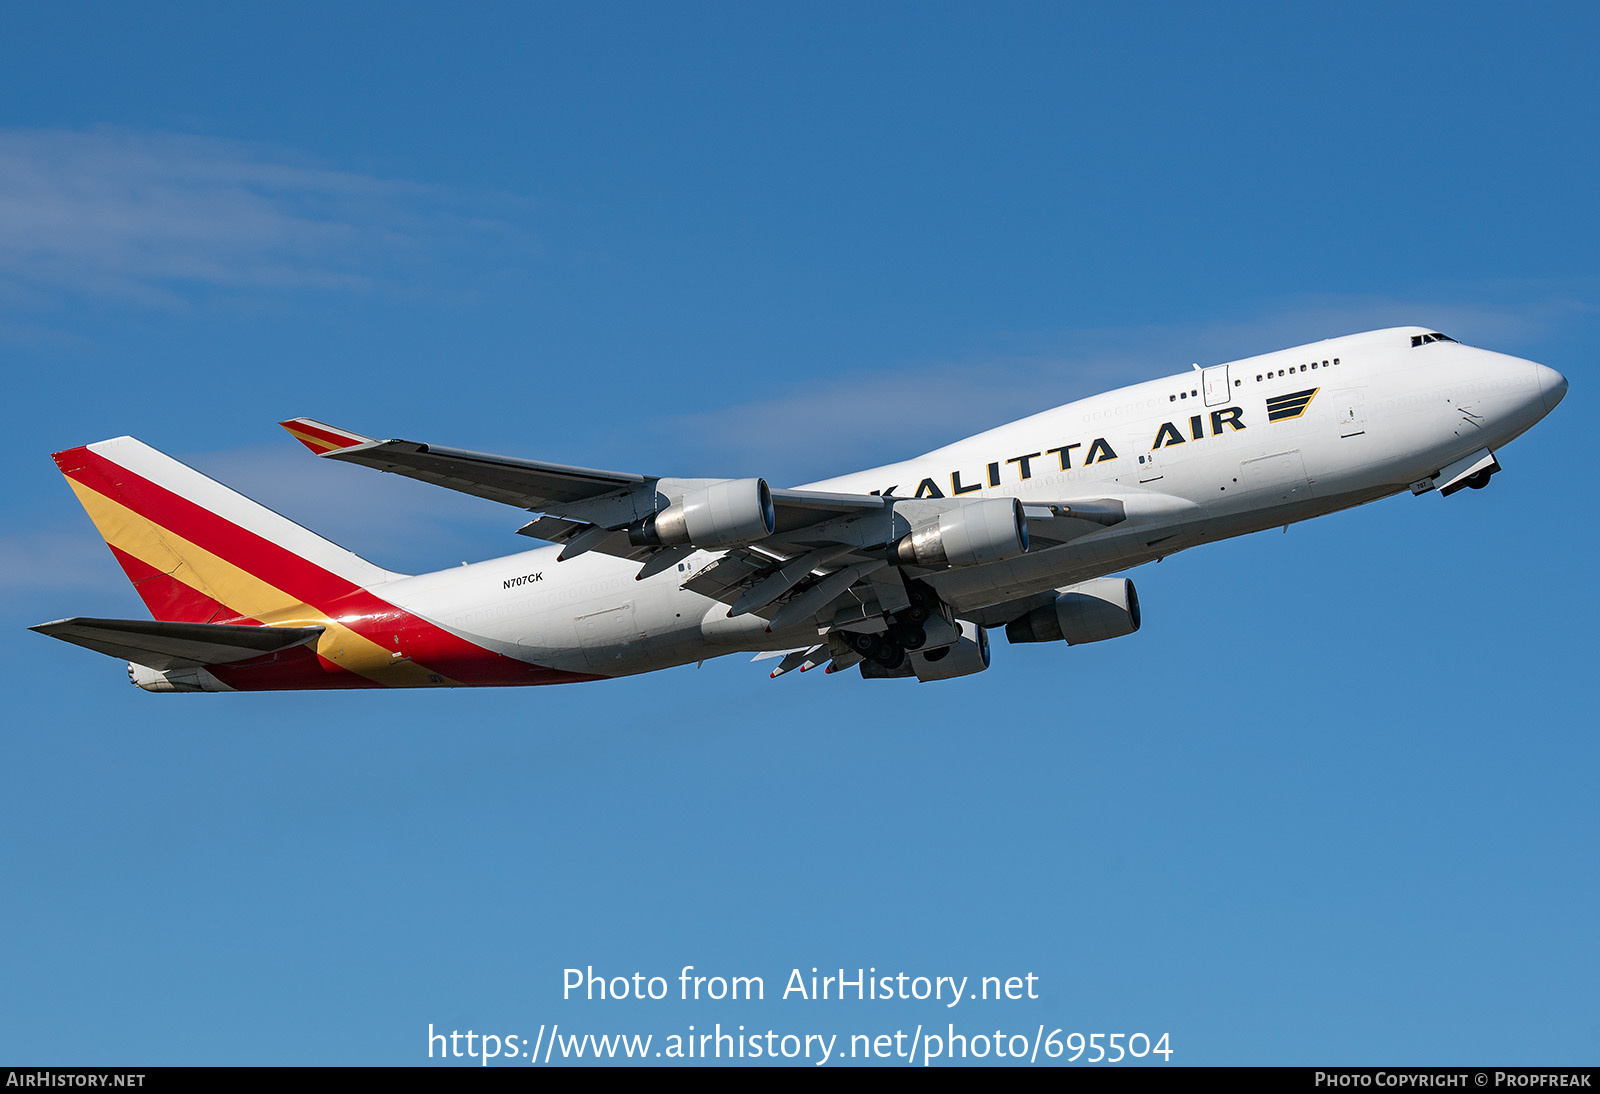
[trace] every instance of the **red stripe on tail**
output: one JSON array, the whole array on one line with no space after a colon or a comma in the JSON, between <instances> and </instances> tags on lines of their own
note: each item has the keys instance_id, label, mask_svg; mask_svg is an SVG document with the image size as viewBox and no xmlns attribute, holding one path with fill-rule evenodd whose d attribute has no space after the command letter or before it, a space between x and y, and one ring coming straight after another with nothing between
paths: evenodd
<instances>
[{"instance_id":1,"label":"red stripe on tail","mask_svg":"<svg viewBox=\"0 0 1600 1094\"><path fill-rule=\"evenodd\" d=\"M139 515L305 603L319 607L360 587L283 547L237 525L219 515L91 451L85 449L79 467L62 470L74 480L112 498ZM236 616L242 612L231 604Z\"/></svg>"},{"instance_id":2,"label":"red stripe on tail","mask_svg":"<svg viewBox=\"0 0 1600 1094\"><path fill-rule=\"evenodd\" d=\"M603 678L597 675L568 672L529 664L484 648L396 606L361 587L90 450L76 449L57 454L57 465L74 480L120 502L130 510L306 604L380 646L396 651L437 673L466 684L491 685L541 684ZM246 622L237 606L227 606L224 617ZM241 678L256 675L240 669ZM270 686L293 686L287 680ZM223 621L220 616L201 621Z\"/></svg>"},{"instance_id":3,"label":"red stripe on tail","mask_svg":"<svg viewBox=\"0 0 1600 1094\"><path fill-rule=\"evenodd\" d=\"M162 572L111 544L107 544L154 618L158 620L185 622L215 622L239 614L170 575Z\"/></svg>"}]
</instances>

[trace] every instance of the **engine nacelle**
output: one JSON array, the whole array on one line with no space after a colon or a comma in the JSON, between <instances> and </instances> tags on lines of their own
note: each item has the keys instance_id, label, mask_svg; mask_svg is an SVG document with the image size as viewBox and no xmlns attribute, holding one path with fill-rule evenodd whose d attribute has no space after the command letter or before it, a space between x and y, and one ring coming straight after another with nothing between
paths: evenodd
<instances>
[{"instance_id":1,"label":"engine nacelle","mask_svg":"<svg viewBox=\"0 0 1600 1094\"><path fill-rule=\"evenodd\" d=\"M686 494L663 509L634 523L628 530L630 543L636 546L689 545L701 548L726 548L746 545L770 536L775 529L775 514L770 489L764 479L754 478L720 482Z\"/></svg>"},{"instance_id":2,"label":"engine nacelle","mask_svg":"<svg viewBox=\"0 0 1600 1094\"><path fill-rule=\"evenodd\" d=\"M1055 601L1007 624L1006 633L1008 641L1014 643L1064 640L1070 644L1100 641L1137 632L1141 623L1139 603L1133 582L1124 578L1101 578L1060 589Z\"/></svg>"},{"instance_id":3,"label":"engine nacelle","mask_svg":"<svg viewBox=\"0 0 1600 1094\"><path fill-rule=\"evenodd\" d=\"M922 566L969 566L1015 558L1028 550L1027 524L1021 502L1014 498L996 498L969 502L943 511L934 519L912 530L896 544L896 555L900 562Z\"/></svg>"},{"instance_id":4,"label":"engine nacelle","mask_svg":"<svg viewBox=\"0 0 1600 1094\"><path fill-rule=\"evenodd\" d=\"M921 683L950 679L983 671L990 666L991 651L986 629L967 621L959 621L961 636L955 643L933 649L908 652L901 663L891 670L871 659L862 662L860 668L862 676L867 679L916 677Z\"/></svg>"}]
</instances>

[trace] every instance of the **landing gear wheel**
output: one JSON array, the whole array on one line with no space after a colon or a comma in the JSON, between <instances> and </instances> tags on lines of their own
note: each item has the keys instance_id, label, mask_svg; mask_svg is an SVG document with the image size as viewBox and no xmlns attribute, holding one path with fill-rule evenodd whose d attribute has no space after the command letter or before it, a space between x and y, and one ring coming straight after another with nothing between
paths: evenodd
<instances>
[{"instance_id":1,"label":"landing gear wheel","mask_svg":"<svg viewBox=\"0 0 1600 1094\"><path fill-rule=\"evenodd\" d=\"M1465 485L1474 489L1481 489L1488 485L1491 477L1491 473L1487 468L1468 477L1465 481Z\"/></svg>"},{"instance_id":2,"label":"landing gear wheel","mask_svg":"<svg viewBox=\"0 0 1600 1094\"><path fill-rule=\"evenodd\" d=\"M905 661L905 650L895 643L885 642L870 656L873 661L884 668L892 670L899 667Z\"/></svg>"},{"instance_id":3,"label":"landing gear wheel","mask_svg":"<svg viewBox=\"0 0 1600 1094\"><path fill-rule=\"evenodd\" d=\"M918 650L928 641L925 629L920 626L898 624L889 631L891 639L906 650Z\"/></svg>"},{"instance_id":4,"label":"landing gear wheel","mask_svg":"<svg viewBox=\"0 0 1600 1094\"><path fill-rule=\"evenodd\" d=\"M937 595L922 582L913 582L908 589L909 606L900 612L897 617L902 621L913 624L921 624L931 616L938 602Z\"/></svg>"},{"instance_id":5,"label":"landing gear wheel","mask_svg":"<svg viewBox=\"0 0 1600 1094\"><path fill-rule=\"evenodd\" d=\"M882 644L882 640L876 634L850 632L846 638L851 648L864 657L873 657Z\"/></svg>"}]
</instances>

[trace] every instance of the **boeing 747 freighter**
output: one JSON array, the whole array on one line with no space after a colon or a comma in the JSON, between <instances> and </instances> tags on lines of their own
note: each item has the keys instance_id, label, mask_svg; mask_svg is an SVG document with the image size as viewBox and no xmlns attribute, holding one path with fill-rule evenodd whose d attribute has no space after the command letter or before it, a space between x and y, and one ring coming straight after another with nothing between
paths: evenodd
<instances>
[{"instance_id":1,"label":"boeing 747 freighter","mask_svg":"<svg viewBox=\"0 0 1600 1094\"><path fill-rule=\"evenodd\" d=\"M1565 377L1545 365L1461 344L1427 327L1404 327L1346 336L1140 383L1035 414L905 461L795 488L772 488L764 479L689 479L584 468L395 439L377 440L302 417L280 423L318 457L355 463L503 503L534 516L517 531L549 545L473 565L410 577L372 564L129 436L64 450L53 457L154 619L67 618L32 629L127 661L132 683L152 692L335 688L495 686L589 681L662 669L741 651L776 661L772 677L815 667L937 682L987 669L992 629L1014 642L1094 643L1139 630L1140 603L1125 570L1190 547L1308 519L1399 493L1450 495L1490 483L1503 448L1553 410L1568 390Z\"/></svg>"}]
</instances>

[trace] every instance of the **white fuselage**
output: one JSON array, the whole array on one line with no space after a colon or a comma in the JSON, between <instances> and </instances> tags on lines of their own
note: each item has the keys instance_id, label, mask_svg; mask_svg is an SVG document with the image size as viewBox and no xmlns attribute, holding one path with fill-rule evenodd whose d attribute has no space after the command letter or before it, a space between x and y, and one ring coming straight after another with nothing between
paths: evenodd
<instances>
[{"instance_id":1,"label":"white fuselage","mask_svg":"<svg viewBox=\"0 0 1600 1094\"><path fill-rule=\"evenodd\" d=\"M1547 414L1566 391L1559 373L1532 362L1447 341L1412 345L1426 328L1399 328L1333 339L1121 388L1033 415L906 461L806 485L819 490L931 497L1014 497L1039 504L1113 493L1128 506L1128 521L1060 546L1038 547L1011 561L940 571L925 578L957 612L970 611L1130 568L1190 546L1283 525L1398 493L1472 453L1505 445ZM558 564L559 548L551 546L477 564L384 583L380 594L394 603L497 652L559 669L616 677L738 651L793 648L816 641L813 624L770 633L758 615L729 618L726 605L679 586L719 554L704 551L665 571L637 582L638 563L591 552Z\"/></svg>"}]
</instances>

